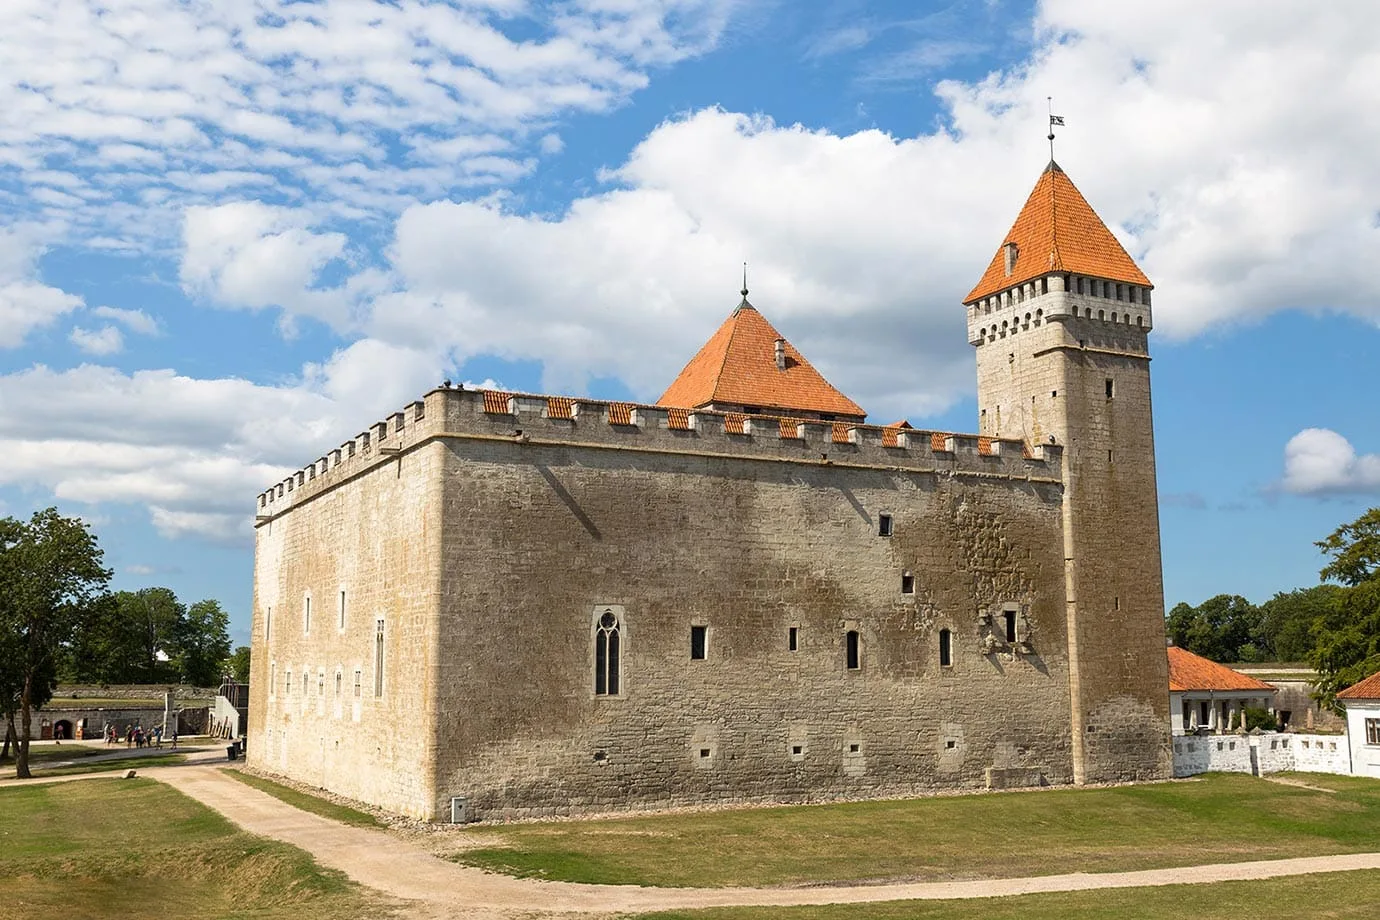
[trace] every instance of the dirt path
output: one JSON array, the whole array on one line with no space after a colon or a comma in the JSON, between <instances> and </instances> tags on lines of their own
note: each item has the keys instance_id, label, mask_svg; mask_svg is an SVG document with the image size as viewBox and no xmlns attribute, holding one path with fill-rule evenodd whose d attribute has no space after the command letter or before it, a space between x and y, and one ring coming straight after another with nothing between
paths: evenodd
<instances>
[{"instance_id":1,"label":"dirt path","mask_svg":"<svg viewBox=\"0 0 1380 920\"><path fill-rule=\"evenodd\" d=\"M609 913L747 905L782 906L995 897L1032 893L1232 881L1361 869L1380 869L1380 853L1317 857L1098 874L1085 873L990 880L889 884L846 887L677 889L559 883L510 878L452 864L388 833L343 825L297 809L207 767L147 771L147 773L215 809L248 831L289 843L311 853L322 865L338 869L360 884L412 903L408 916L418 918L513 916L517 914Z\"/></svg>"}]
</instances>

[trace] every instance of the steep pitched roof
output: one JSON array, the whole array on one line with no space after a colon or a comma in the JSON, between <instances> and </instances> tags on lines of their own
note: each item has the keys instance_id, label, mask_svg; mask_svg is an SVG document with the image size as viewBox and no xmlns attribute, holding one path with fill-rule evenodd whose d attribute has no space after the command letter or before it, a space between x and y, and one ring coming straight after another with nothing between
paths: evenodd
<instances>
[{"instance_id":1,"label":"steep pitched roof","mask_svg":"<svg viewBox=\"0 0 1380 920\"><path fill-rule=\"evenodd\" d=\"M1167 649L1169 662L1169 691L1207 690L1218 691L1258 691L1275 692L1275 688L1264 682L1202 657L1180 647L1172 646Z\"/></svg>"},{"instance_id":2,"label":"steep pitched roof","mask_svg":"<svg viewBox=\"0 0 1380 920\"><path fill-rule=\"evenodd\" d=\"M1038 180L1028 199L982 278L964 300L966 304L1051 272L1071 272L1150 287L1150 282L1059 166L1052 160ZM1011 274L1006 273L1005 245L1011 241L1017 245L1017 258Z\"/></svg>"},{"instance_id":3,"label":"steep pitched roof","mask_svg":"<svg viewBox=\"0 0 1380 920\"><path fill-rule=\"evenodd\" d=\"M686 366L658 400L657 405L693 408L719 403L759 406L765 410L788 409L864 418L865 411L826 381L788 341L784 343L786 369L778 369L775 354L775 342L784 337L745 299Z\"/></svg>"},{"instance_id":4,"label":"steep pitched roof","mask_svg":"<svg viewBox=\"0 0 1380 920\"><path fill-rule=\"evenodd\" d=\"M1380 672L1377 672L1348 688L1336 694L1338 699L1372 700L1380 699Z\"/></svg>"}]
</instances>

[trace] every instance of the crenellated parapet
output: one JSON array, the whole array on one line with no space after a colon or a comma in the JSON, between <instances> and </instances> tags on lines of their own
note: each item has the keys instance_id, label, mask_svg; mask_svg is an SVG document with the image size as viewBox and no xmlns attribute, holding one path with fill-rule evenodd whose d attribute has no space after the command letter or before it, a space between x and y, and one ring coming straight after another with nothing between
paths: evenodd
<instances>
[{"instance_id":1,"label":"crenellated parapet","mask_svg":"<svg viewBox=\"0 0 1380 920\"><path fill-rule=\"evenodd\" d=\"M1061 482L1062 448L1047 443L1029 447L1019 440L894 427L663 407L629 402L440 387L379 422L259 494L256 511L259 521L266 521L310 497L437 439L501 441L536 450L544 446L577 446L598 449L884 469L1029 481Z\"/></svg>"},{"instance_id":2,"label":"crenellated parapet","mask_svg":"<svg viewBox=\"0 0 1380 920\"><path fill-rule=\"evenodd\" d=\"M968 304L968 335L970 344L977 346L999 341L1051 322L1063 322L1077 329L1095 331L1132 342L1152 330L1151 287L1069 273L1052 273L1011 287Z\"/></svg>"}]
</instances>

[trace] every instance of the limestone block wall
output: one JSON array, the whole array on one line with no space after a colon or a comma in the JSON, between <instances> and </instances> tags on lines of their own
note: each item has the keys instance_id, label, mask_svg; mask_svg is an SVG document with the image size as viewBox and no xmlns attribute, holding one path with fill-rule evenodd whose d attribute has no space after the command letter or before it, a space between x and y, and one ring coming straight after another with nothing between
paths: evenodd
<instances>
[{"instance_id":1,"label":"limestone block wall","mask_svg":"<svg viewBox=\"0 0 1380 920\"><path fill-rule=\"evenodd\" d=\"M811 799L1030 782L1071 781L1059 452L1026 459L1017 445L911 432L899 444L879 429L805 425L700 413L692 420L649 407L569 406L537 398L447 393L436 724L439 773L435 810L443 814L450 796L465 796L475 817L597 811L644 804ZM617 613L622 644L621 691L616 697L594 693L594 629L603 610ZM691 629L705 627L705 658L691 659ZM952 664L939 662L939 630L952 635ZM859 668L847 667L848 632L858 633ZM1004 610L1016 617L1018 644L1005 639ZM878 534L883 514L892 517L892 536Z\"/></svg>"},{"instance_id":2,"label":"limestone block wall","mask_svg":"<svg viewBox=\"0 0 1380 920\"><path fill-rule=\"evenodd\" d=\"M1237 772L1258 775L1291 771L1330 773L1346 775L1352 772L1346 737L1335 735L1317 735L1286 733L1265 733L1258 735L1234 735L1174 736L1173 741L1174 777L1184 777L1209 772Z\"/></svg>"},{"instance_id":3,"label":"limestone block wall","mask_svg":"<svg viewBox=\"0 0 1380 920\"><path fill-rule=\"evenodd\" d=\"M258 497L251 690L247 756L252 766L316 785L408 815L429 818L434 797L434 676L438 572L441 445L430 440L422 403L409 408Z\"/></svg>"}]
</instances>

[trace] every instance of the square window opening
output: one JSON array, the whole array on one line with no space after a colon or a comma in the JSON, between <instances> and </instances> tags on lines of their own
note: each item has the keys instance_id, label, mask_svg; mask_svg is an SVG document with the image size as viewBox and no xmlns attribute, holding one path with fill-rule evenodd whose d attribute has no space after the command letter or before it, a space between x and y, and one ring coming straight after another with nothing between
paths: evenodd
<instances>
[{"instance_id":1,"label":"square window opening","mask_svg":"<svg viewBox=\"0 0 1380 920\"><path fill-rule=\"evenodd\" d=\"M879 514L878 534L882 537L889 537L893 535L893 519L891 514Z\"/></svg>"},{"instance_id":2,"label":"square window opening","mask_svg":"<svg viewBox=\"0 0 1380 920\"><path fill-rule=\"evenodd\" d=\"M946 749L956 749L956 740L950 739L946 741Z\"/></svg>"},{"instance_id":3,"label":"square window opening","mask_svg":"<svg viewBox=\"0 0 1380 920\"><path fill-rule=\"evenodd\" d=\"M711 755L711 748L701 748L699 751L699 757L702 759L708 759Z\"/></svg>"},{"instance_id":4,"label":"square window opening","mask_svg":"<svg viewBox=\"0 0 1380 920\"><path fill-rule=\"evenodd\" d=\"M860 745L856 743L849 744L849 753L855 754L860 752Z\"/></svg>"},{"instance_id":5,"label":"square window opening","mask_svg":"<svg viewBox=\"0 0 1380 920\"><path fill-rule=\"evenodd\" d=\"M907 572L902 574L901 579L901 592L904 594L915 594L915 581L914 577L911 573Z\"/></svg>"},{"instance_id":6,"label":"square window opening","mask_svg":"<svg viewBox=\"0 0 1380 920\"><path fill-rule=\"evenodd\" d=\"M796 756L801 756L803 753L803 746L799 745L793 745L791 749L792 754Z\"/></svg>"}]
</instances>

